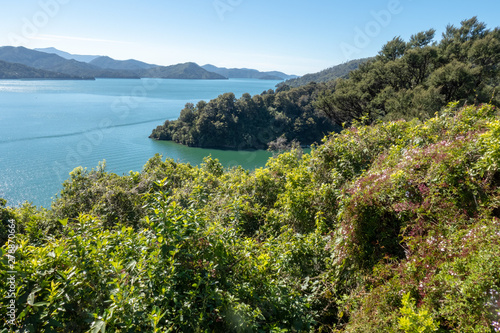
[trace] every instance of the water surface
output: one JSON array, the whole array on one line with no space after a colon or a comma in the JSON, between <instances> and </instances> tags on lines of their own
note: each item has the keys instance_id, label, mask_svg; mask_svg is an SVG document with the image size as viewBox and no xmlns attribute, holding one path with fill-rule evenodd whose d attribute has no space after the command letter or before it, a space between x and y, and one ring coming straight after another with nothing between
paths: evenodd
<instances>
[{"instance_id":1,"label":"water surface","mask_svg":"<svg viewBox=\"0 0 500 333\"><path fill-rule=\"evenodd\" d=\"M169 80L147 79L136 80L116 79L99 79L95 81L50 81L0 80L0 197L7 199L9 205L17 205L25 201L48 207L53 197L60 191L62 182L68 178L69 172L78 166L95 168L101 160L106 160L108 171L123 174L132 170L140 171L148 159L158 153L177 161L198 164L208 155L218 159L226 166L240 165L250 169L264 165L271 153L263 151L242 152L195 148L190 148L170 142L160 142L147 138L153 129L168 119L176 119L186 103L196 103L200 100L210 100L225 92L234 92L237 98L246 92L254 95L273 88L279 81L247 79L213 80Z\"/></svg>"}]
</instances>

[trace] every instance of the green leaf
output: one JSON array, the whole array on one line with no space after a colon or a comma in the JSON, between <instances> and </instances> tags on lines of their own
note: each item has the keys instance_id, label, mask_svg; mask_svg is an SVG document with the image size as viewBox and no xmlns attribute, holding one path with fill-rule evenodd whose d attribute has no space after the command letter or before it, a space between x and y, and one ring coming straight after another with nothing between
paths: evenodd
<instances>
[{"instance_id":1,"label":"green leaf","mask_svg":"<svg viewBox=\"0 0 500 333\"><path fill-rule=\"evenodd\" d=\"M64 227L66 226L68 222L68 218L64 218L66 219L58 220L60 224L61 223Z\"/></svg>"},{"instance_id":2,"label":"green leaf","mask_svg":"<svg viewBox=\"0 0 500 333\"><path fill-rule=\"evenodd\" d=\"M100 320L98 320L93 326L91 333L96 333L100 332L105 333L105 331L106 323L104 321Z\"/></svg>"},{"instance_id":3,"label":"green leaf","mask_svg":"<svg viewBox=\"0 0 500 333\"><path fill-rule=\"evenodd\" d=\"M35 294L34 293L30 293L28 296L27 300L27 304L31 306L33 306L34 302L34 301Z\"/></svg>"}]
</instances>

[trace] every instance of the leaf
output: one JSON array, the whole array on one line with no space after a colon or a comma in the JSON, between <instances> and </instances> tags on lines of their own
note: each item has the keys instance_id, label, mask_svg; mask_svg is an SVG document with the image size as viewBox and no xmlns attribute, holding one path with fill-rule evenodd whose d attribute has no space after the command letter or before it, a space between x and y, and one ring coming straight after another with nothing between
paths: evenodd
<instances>
[{"instance_id":1,"label":"leaf","mask_svg":"<svg viewBox=\"0 0 500 333\"><path fill-rule=\"evenodd\" d=\"M65 228L68 222L68 218L64 218L66 219L59 220L58 219L59 223L61 223Z\"/></svg>"},{"instance_id":2,"label":"leaf","mask_svg":"<svg viewBox=\"0 0 500 333\"><path fill-rule=\"evenodd\" d=\"M105 331L106 323L104 321L100 320L98 320L93 326L91 333L96 333L100 332L105 333Z\"/></svg>"},{"instance_id":3,"label":"leaf","mask_svg":"<svg viewBox=\"0 0 500 333\"><path fill-rule=\"evenodd\" d=\"M27 300L27 304L31 306L33 306L35 295L33 292L29 294Z\"/></svg>"}]
</instances>

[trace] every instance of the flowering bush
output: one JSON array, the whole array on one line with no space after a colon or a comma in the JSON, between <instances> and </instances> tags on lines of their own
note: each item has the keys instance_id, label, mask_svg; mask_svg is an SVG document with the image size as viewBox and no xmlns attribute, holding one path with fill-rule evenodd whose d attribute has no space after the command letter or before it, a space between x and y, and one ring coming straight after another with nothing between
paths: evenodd
<instances>
[{"instance_id":1,"label":"flowering bush","mask_svg":"<svg viewBox=\"0 0 500 333\"><path fill-rule=\"evenodd\" d=\"M176 331L203 332L384 332L388 331L499 332L500 310L500 124L497 109L491 105L469 106L459 109L454 104L427 121L398 121L366 126L356 125L339 134L332 134L307 154L295 149L270 159L266 167L249 172L239 168L226 169L216 160L207 157L199 168L154 156L141 171L119 176L106 172L102 164L95 170L76 169L49 210L27 205L12 209L0 201L1 216L15 221L16 231L16 325L8 325L6 307L0 307L0 316L7 326L2 332L120 332L131 331L164 332ZM8 250L4 245L0 258L0 303L10 291Z\"/></svg>"}]
</instances>

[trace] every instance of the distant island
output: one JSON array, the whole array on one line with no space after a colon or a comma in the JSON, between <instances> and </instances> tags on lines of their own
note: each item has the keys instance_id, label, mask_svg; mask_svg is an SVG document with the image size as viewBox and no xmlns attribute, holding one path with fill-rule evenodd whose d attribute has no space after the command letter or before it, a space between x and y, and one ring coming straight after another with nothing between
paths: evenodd
<instances>
[{"instance_id":1,"label":"distant island","mask_svg":"<svg viewBox=\"0 0 500 333\"><path fill-rule=\"evenodd\" d=\"M84 79L107 78L137 79L144 78L181 79L224 80L230 78L251 78L271 80L284 80L297 77L293 75L288 75L284 73L275 71L269 72L262 72L252 69L231 69L221 68L211 65L200 66L193 62L189 62L167 66L158 66L133 59L125 60L116 60L107 56L75 55L53 48L46 48L33 50L22 47L5 46L0 48L0 61L5 62L0 68L0 78L21 79ZM18 70L12 70L17 66Z\"/></svg>"},{"instance_id":2,"label":"distant island","mask_svg":"<svg viewBox=\"0 0 500 333\"><path fill-rule=\"evenodd\" d=\"M289 75L282 72L277 71L273 71L263 72L253 69L241 68L231 68L217 67L213 65L208 64L202 66L205 70L216 73L228 78L247 78L269 80L285 80L297 78L299 76L293 75Z\"/></svg>"}]
</instances>

